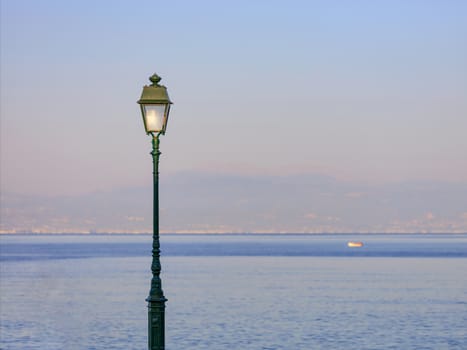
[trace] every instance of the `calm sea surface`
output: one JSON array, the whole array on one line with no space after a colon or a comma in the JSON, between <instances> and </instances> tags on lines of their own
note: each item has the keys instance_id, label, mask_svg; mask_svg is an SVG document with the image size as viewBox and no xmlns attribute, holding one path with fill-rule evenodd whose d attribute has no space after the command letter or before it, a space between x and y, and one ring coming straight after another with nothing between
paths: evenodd
<instances>
[{"instance_id":1,"label":"calm sea surface","mask_svg":"<svg viewBox=\"0 0 467 350\"><path fill-rule=\"evenodd\" d=\"M348 235L188 236L164 235L161 239L162 248L163 288L168 299L166 313L166 348L170 350L193 349L225 350L370 349L434 349L467 349L467 235L421 235L417 236L377 235L352 236ZM151 236L103 236L0 236L0 350L147 349L147 311L145 299L149 291ZM347 248L348 240L364 241L363 248Z\"/></svg>"}]
</instances>

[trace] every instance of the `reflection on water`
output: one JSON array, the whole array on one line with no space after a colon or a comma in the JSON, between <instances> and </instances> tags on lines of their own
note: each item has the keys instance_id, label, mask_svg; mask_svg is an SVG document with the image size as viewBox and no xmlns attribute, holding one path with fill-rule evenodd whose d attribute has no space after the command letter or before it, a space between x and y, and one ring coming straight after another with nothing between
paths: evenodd
<instances>
[{"instance_id":1,"label":"reflection on water","mask_svg":"<svg viewBox=\"0 0 467 350\"><path fill-rule=\"evenodd\" d=\"M467 282L465 278L467 258L420 257L264 256L186 256L171 254L162 258L164 291L167 298L167 350L191 348L217 350L243 349L467 349ZM1 314L0 349L146 349L147 319L146 299L150 281L150 256L141 254L113 257L105 250L102 257L78 257L63 259L3 260L1 267L0 300ZM210 244L203 238L174 237L170 244L186 249L191 241L193 245ZM73 240L66 244L91 244L86 248L92 250L92 237L87 237L87 242ZM44 245L63 244L63 238L53 237ZM117 245L135 243L135 237L115 241ZM243 238L230 238L231 245L246 243ZM2 256L11 243L2 240ZM420 245L430 245L429 241L420 241ZM296 238L302 245L304 237ZM333 246L334 237L328 243ZM384 245L383 239L377 244Z\"/></svg>"}]
</instances>

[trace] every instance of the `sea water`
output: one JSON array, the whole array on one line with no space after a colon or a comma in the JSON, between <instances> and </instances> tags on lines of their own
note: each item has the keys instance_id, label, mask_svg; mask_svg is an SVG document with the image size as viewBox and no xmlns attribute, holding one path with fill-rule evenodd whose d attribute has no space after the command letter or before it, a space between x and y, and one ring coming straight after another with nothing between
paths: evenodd
<instances>
[{"instance_id":1,"label":"sea water","mask_svg":"<svg viewBox=\"0 0 467 350\"><path fill-rule=\"evenodd\" d=\"M161 239L164 294L168 299L166 311L166 349L252 350L257 349L359 349L467 349L467 235L368 235L362 236L340 235L263 235L193 236L163 235ZM124 349L147 349L147 311L145 299L149 291L151 236L14 236L0 237L0 346L1 350ZM363 248L347 248L348 240L364 241Z\"/></svg>"}]
</instances>

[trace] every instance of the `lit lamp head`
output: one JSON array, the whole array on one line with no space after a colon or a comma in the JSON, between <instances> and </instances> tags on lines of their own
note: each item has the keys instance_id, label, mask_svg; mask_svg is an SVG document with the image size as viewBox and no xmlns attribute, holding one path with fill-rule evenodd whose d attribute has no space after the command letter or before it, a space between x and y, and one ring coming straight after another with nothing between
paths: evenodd
<instances>
[{"instance_id":1,"label":"lit lamp head","mask_svg":"<svg viewBox=\"0 0 467 350\"><path fill-rule=\"evenodd\" d=\"M156 73L149 78L152 84L148 86L144 86L140 100L137 101L141 108L146 133L154 135L165 134L170 108L171 102L168 95L166 87L162 85L159 85L160 78Z\"/></svg>"}]
</instances>

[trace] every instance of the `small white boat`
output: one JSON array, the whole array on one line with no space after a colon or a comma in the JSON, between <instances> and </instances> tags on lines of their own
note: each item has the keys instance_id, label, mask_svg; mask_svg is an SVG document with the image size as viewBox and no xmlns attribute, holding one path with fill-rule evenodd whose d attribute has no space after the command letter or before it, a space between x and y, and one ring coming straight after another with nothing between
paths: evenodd
<instances>
[{"instance_id":1,"label":"small white boat","mask_svg":"<svg viewBox=\"0 0 467 350\"><path fill-rule=\"evenodd\" d=\"M363 242L351 241L350 240L347 244L348 247L355 248L363 247Z\"/></svg>"}]
</instances>

